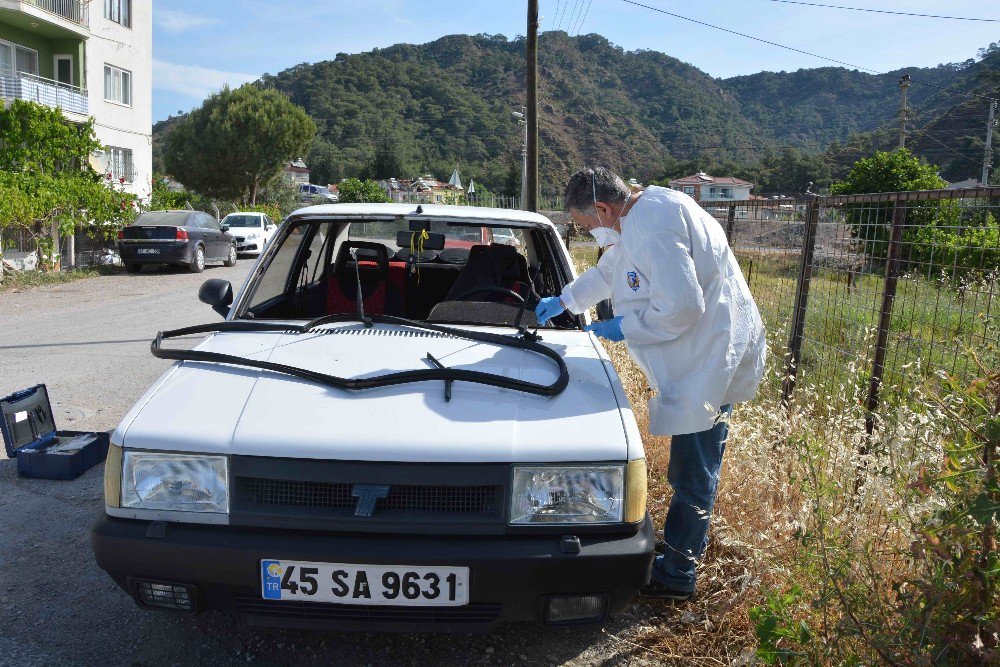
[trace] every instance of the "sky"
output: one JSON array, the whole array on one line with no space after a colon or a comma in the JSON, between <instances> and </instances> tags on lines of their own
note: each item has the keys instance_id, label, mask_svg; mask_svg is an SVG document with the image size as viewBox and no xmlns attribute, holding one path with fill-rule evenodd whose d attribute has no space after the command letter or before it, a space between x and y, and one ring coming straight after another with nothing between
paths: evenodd
<instances>
[{"instance_id":1,"label":"sky","mask_svg":"<svg viewBox=\"0 0 1000 667\"><path fill-rule=\"evenodd\" d=\"M449 34L504 34L511 38L525 33L527 1L465 0L457 3L397 0L375 2L326 0L154 0L153 121L198 107L205 97L225 85L237 86L267 73L275 74L294 65L332 59L339 53L357 53L401 43L425 43ZM971 59L980 48L1000 39L1000 22L978 22L902 16L816 7L773 0L634 0L646 5L882 73L908 66L928 66ZM620 0L540 0L540 30L560 29L573 34L598 33L627 50L647 49L661 51L704 70L715 77L826 66L833 63L699 25ZM822 4L1000 20L1000 7L996 3L958 0L810 0Z\"/></svg>"}]
</instances>

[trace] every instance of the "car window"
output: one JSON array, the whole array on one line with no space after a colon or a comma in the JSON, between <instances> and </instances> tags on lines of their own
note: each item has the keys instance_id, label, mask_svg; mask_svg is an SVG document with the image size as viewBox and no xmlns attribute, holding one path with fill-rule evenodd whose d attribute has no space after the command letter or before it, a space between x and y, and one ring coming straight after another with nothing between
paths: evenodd
<instances>
[{"instance_id":1,"label":"car window","mask_svg":"<svg viewBox=\"0 0 1000 667\"><path fill-rule=\"evenodd\" d=\"M151 211L140 215L133 224L135 225L158 226L184 226L190 214L188 211Z\"/></svg>"},{"instance_id":2,"label":"car window","mask_svg":"<svg viewBox=\"0 0 1000 667\"><path fill-rule=\"evenodd\" d=\"M288 281L290 272L307 233L310 228L309 224L301 224L293 227L283 241L277 253L269 263L263 275L258 282L251 301L251 310L256 308L283 294Z\"/></svg>"},{"instance_id":3,"label":"car window","mask_svg":"<svg viewBox=\"0 0 1000 667\"><path fill-rule=\"evenodd\" d=\"M238 214L229 214L224 219L222 223L234 228L239 227L260 227L262 218L258 215Z\"/></svg>"},{"instance_id":4,"label":"car window","mask_svg":"<svg viewBox=\"0 0 1000 667\"><path fill-rule=\"evenodd\" d=\"M221 231L221 227L218 222L216 222L214 218L206 214L201 214L201 218L202 220L201 225L203 228L217 231Z\"/></svg>"}]
</instances>

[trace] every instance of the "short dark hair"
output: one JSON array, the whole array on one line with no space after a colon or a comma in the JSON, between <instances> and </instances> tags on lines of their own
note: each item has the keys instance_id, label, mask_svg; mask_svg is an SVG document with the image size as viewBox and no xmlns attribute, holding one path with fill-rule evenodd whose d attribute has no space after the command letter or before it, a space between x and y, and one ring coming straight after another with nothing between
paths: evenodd
<instances>
[{"instance_id":1,"label":"short dark hair","mask_svg":"<svg viewBox=\"0 0 1000 667\"><path fill-rule=\"evenodd\" d=\"M619 176L607 168L601 167L580 169L571 176L564 191L564 207L566 211L573 210L588 211L594 207L595 200L609 204L624 204L631 195L631 190Z\"/></svg>"}]
</instances>

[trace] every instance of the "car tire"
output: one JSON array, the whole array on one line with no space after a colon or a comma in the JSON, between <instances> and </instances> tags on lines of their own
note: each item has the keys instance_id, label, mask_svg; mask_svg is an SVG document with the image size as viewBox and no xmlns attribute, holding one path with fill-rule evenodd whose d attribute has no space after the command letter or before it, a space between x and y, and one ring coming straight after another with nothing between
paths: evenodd
<instances>
[{"instance_id":1,"label":"car tire","mask_svg":"<svg viewBox=\"0 0 1000 667\"><path fill-rule=\"evenodd\" d=\"M228 257L224 262L224 266L228 267L232 267L236 265L237 261L237 252L235 246L230 246L230 249Z\"/></svg>"},{"instance_id":2,"label":"car tire","mask_svg":"<svg viewBox=\"0 0 1000 667\"><path fill-rule=\"evenodd\" d=\"M194 273L200 273L204 271L205 265L205 255L204 248L200 245L196 247L191 261L188 265L189 270Z\"/></svg>"},{"instance_id":3,"label":"car tire","mask_svg":"<svg viewBox=\"0 0 1000 667\"><path fill-rule=\"evenodd\" d=\"M131 274L138 274L141 270L141 265L134 263L125 263L124 266L126 271Z\"/></svg>"}]
</instances>

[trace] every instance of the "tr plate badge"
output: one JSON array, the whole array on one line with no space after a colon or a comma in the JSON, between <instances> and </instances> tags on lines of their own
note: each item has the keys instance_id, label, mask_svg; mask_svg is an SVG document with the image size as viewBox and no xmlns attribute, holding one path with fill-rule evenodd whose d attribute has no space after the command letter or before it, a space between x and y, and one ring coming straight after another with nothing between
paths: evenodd
<instances>
[{"instance_id":1,"label":"tr plate badge","mask_svg":"<svg viewBox=\"0 0 1000 667\"><path fill-rule=\"evenodd\" d=\"M630 288L635 292L637 292L640 286L639 278L637 272L633 271L629 271L626 273L627 279L627 283Z\"/></svg>"},{"instance_id":2,"label":"tr plate badge","mask_svg":"<svg viewBox=\"0 0 1000 667\"><path fill-rule=\"evenodd\" d=\"M281 600L281 582L283 570L279 562L265 560L261 562L263 598L270 599Z\"/></svg>"}]
</instances>

